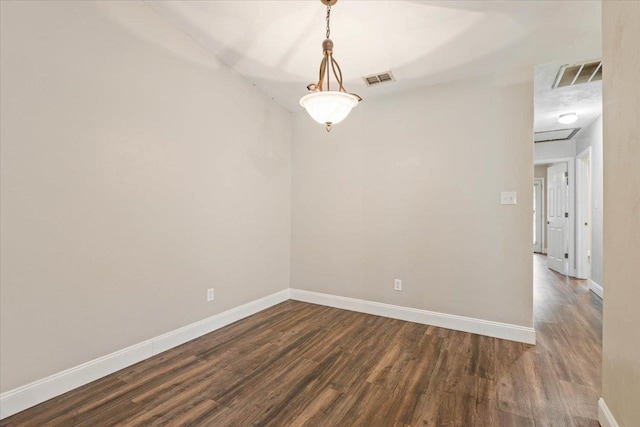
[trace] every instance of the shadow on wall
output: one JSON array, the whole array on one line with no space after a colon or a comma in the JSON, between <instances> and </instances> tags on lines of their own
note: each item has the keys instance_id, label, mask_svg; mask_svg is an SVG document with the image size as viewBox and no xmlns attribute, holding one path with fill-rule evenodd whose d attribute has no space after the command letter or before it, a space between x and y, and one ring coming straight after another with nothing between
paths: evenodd
<instances>
[{"instance_id":1,"label":"shadow on wall","mask_svg":"<svg viewBox=\"0 0 640 427\"><path fill-rule=\"evenodd\" d=\"M224 64L210 52L184 35L185 42L176 42L175 34L167 35L165 19L158 14L141 13L131 14L131 4L124 4L120 2L97 2L93 5L112 22L137 38L144 40L155 49L159 49L202 67L205 72L216 72L222 69L227 70L229 65ZM263 108L259 126L260 134L256 133L253 137L254 145L248 149L247 154L253 162L256 169L267 179L276 176L289 163L289 154L290 134L283 131L281 119L275 116L273 110L269 108ZM220 94L222 98L233 99L234 93ZM227 113L224 111L211 111L212 116ZM147 9L148 5L140 4L136 7ZM237 108L234 103L230 101L229 108ZM248 90L255 90L250 87L255 86L247 82ZM248 116L247 120L255 120L254 116ZM142 26L140 19L146 20ZM265 93L264 98L270 98Z\"/></svg>"}]
</instances>

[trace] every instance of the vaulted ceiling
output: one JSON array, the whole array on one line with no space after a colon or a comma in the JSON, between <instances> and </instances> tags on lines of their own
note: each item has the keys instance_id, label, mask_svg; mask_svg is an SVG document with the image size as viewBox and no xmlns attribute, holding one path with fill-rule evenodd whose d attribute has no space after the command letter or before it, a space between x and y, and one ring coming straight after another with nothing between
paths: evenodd
<instances>
[{"instance_id":1,"label":"vaulted ceiling","mask_svg":"<svg viewBox=\"0 0 640 427\"><path fill-rule=\"evenodd\" d=\"M379 1L339 0L332 10L331 37L335 43L334 54L343 71L346 88L366 99L414 87L458 79L512 68L573 59L586 60L600 57L601 33L601 3L594 1ZM146 0L149 6L290 111L299 111L298 99L307 92L306 85L317 80L318 69L322 54L321 44L325 35L325 7L317 0L291 1L166 1ZM367 88L361 76L392 70L397 82Z\"/></svg>"}]
</instances>

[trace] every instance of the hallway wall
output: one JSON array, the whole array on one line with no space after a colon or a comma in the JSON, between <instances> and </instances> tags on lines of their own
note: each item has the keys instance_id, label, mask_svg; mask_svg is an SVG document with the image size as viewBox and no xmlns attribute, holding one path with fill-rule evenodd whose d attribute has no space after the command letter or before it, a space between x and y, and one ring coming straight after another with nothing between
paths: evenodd
<instances>
[{"instance_id":1,"label":"hallway wall","mask_svg":"<svg viewBox=\"0 0 640 427\"><path fill-rule=\"evenodd\" d=\"M561 158L571 157L575 157L576 153L576 143L574 138L567 141L552 141L532 144L534 145L534 160L538 161Z\"/></svg>"},{"instance_id":2,"label":"hallway wall","mask_svg":"<svg viewBox=\"0 0 640 427\"><path fill-rule=\"evenodd\" d=\"M580 132L576 137L576 153L579 154L589 147L591 147L591 224L592 236L591 259L591 279L604 288L603 271L603 152L602 115Z\"/></svg>"},{"instance_id":3,"label":"hallway wall","mask_svg":"<svg viewBox=\"0 0 640 427\"><path fill-rule=\"evenodd\" d=\"M640 109L639 81L640 51L637 44L640 39L640 2L603 1L603 62L604 124L604 282L606 283L603 314L603 379L602 394L604 401L621 427L636 427L640 421L640 334L638 330L640 323L640 183L640 121L637 116Z\"/></svg>"}]
</instances>

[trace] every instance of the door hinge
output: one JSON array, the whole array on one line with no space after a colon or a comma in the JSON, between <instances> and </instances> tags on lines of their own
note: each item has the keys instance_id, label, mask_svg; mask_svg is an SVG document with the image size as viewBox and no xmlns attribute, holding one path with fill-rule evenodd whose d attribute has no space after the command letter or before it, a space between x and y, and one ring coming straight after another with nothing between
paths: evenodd
<instances>
[{"instance_id":1,"label":"door hinge","mask_svg":"<svg viewBox=\"0 0 640 427\"><path fill-rule=\"evenodd\" d=\"M565 253L564 256L565 259L568 259L568 253Z\"/></svg>"},{"instance_id":2,"label":"door hinge","mask_svg":"<svg viewBox=\"0 0 640 427\"><path fill-rule=\"evenodd\" d=\"M565 212L564 216L566 217L564 218L568 218L569 216L568 212Z\"/></svg>"},{"instance_id":3,"label":"door hinge","mask_svg":"<svg viewBox=\"0 0 640 427\"><path fill-rule=\"evenodd\" d=\"M566 179L566 183L567 187L569 185L568 172L564 172L564 176Z\"/></svg>"}]
</instances>

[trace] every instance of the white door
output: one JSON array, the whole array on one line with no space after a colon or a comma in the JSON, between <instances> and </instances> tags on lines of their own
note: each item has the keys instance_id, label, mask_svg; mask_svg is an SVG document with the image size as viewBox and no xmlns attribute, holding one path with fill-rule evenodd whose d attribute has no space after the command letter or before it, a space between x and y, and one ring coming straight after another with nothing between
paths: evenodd
<instances>
[{"instance_id":1,"label":"white door","mask_svg":"<svg viewBox=\"0 0 640 427\"><path fill-rule=\"evenodd\" d=\"M542 217L543 219L542 210L543 179L534 178L533 205L534 208L533 213L533 252L541 253L543 248L542 246L543 226Z\"/></svg>"},{"instance_id":2,"label":"white door","mask_svg":"<svg viewBox=\"0 0 640 427\"><path fill-rule=\"evenodd\" d=\"M548 267L563 274L567 274L568 260L568 194L567 163L560 163L549 166L547 170L547 255Z\"/></svg>"}]
</instances>

